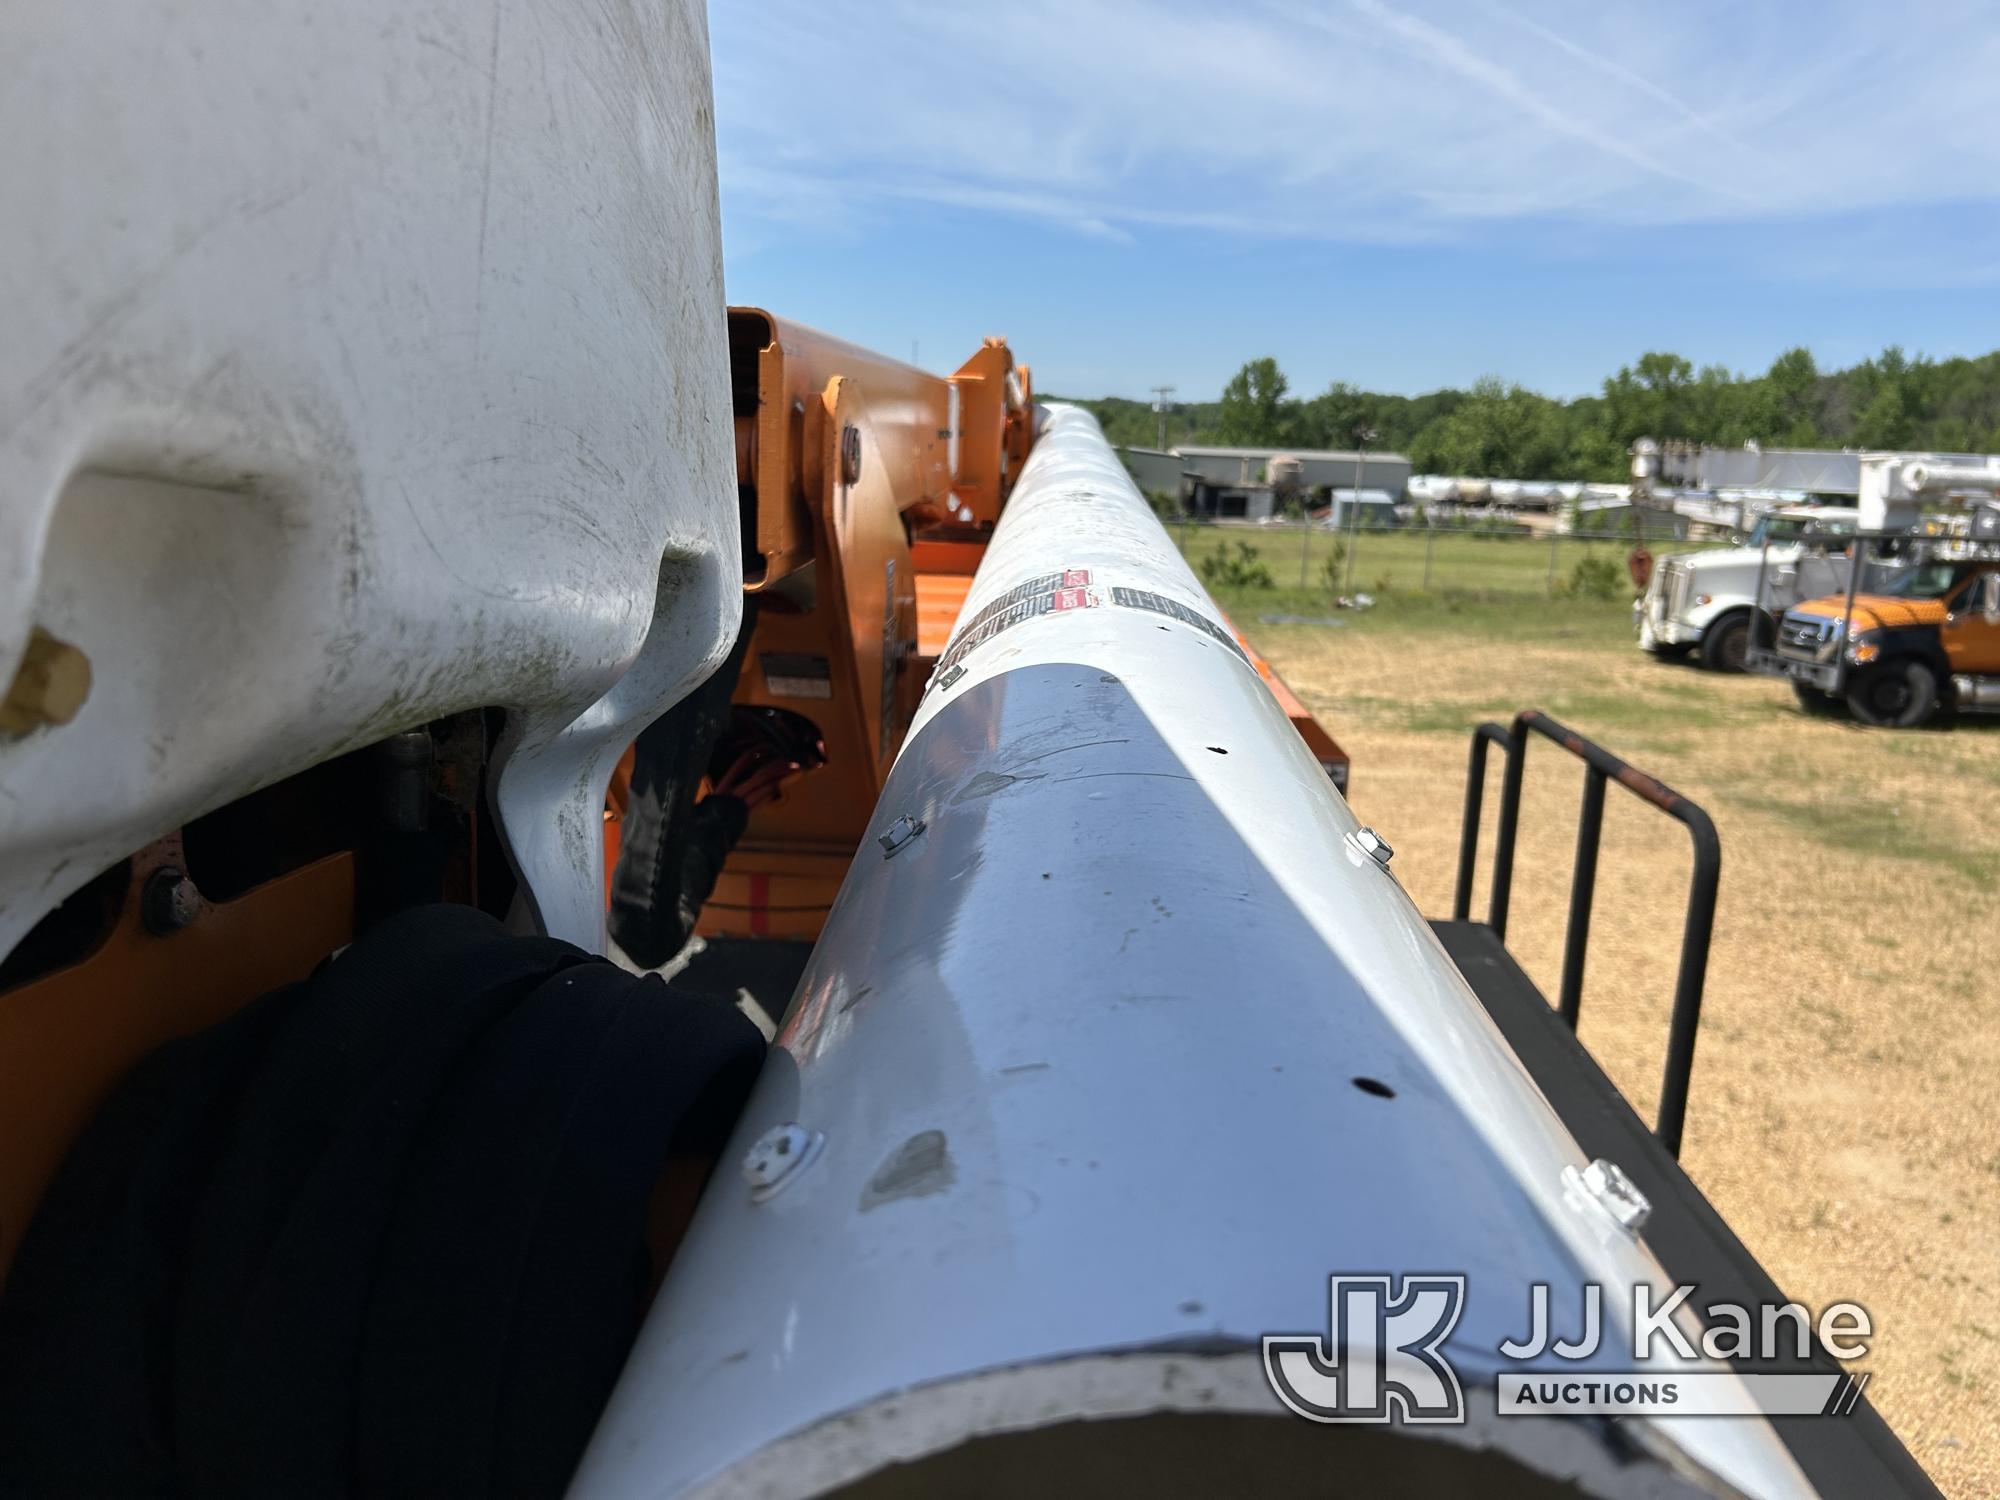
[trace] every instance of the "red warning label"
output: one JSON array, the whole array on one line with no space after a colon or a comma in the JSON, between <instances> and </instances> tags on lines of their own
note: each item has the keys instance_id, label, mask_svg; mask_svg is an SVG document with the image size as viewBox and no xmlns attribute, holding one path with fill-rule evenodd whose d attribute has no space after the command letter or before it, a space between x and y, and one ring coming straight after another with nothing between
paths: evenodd
<instances>
[{"instance_id":1,"label":"red warning label","mask_svg":"<svg viewBox=\"0 0 2000 1500\"><path fill-rule=\"evenodd\" d=\"M948 689L964 675L964 659L998 635L1026 621L1048 613L1091 608L1102 602L1090 593L1091 570L1067 567L1026 580L986 604L971 619L960 622L944 655L939 659L926 691L932 686Z\"/></svg>"}]
</instances>

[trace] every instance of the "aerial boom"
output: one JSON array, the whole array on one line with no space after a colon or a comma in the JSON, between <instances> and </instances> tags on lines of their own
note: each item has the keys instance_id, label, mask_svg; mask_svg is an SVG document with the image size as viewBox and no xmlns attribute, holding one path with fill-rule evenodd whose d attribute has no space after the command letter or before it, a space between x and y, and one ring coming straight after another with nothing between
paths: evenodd
<instances>
[{"instance_id":1,"label":"aerial boom","mask_svg":"<svg viewBox=\"0 0 2000 1500\"><path fill-rule=\"evenodd\" d=\"M1665 1284L1645 1245L1575 1185L1587 1163L1390 872L1387 847L1360 827L1084 411L1050 408L724 1160L745 1166L708 1192L578 1478L579 1495L809 1495L914 1462L917 1480L944 1492L967 1443L989 1464L1033 1466L1066 1424L1089 1416L1091 1441L1135 1487L1167 1495L1268 1489L1298 1462L1301 1431L1331 1463L1341 1432L1298 1422L1271 1396L1257 1352L1264 1333L1325 1327L1329 1268L1449 1265L1466 1271L1471 1294L1448 1347L1466 1383L1473 1445L1458 1477L1505 1472L1515 1493L1635 1492L1629 1451L1535 1418L1493 1417L1495 1359L1538 1281L1574 1307L1583 1285ZM1660 1493L1808 1493L1768 1426L1753 1422L1631 1424ZM1192 1468L1164 1464L1144 1433L1200 1411L1209 1457Z\"/></svg>"}]
</instances>

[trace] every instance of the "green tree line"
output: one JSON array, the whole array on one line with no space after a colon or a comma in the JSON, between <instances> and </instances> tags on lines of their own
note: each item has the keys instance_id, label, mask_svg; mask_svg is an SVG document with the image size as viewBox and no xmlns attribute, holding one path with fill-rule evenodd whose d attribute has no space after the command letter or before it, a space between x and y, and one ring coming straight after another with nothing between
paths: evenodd
<instances>
[{"instance_id":1,"label":"green tree line","mask_svg":"<svg viewBox=\"0 0 2000 1500\"><path fill-rule=\"evenodd\" d=\"M1845 370L1821 371L1806 348L1786 350L1761 374L1742 374L1711 363L1698 369L1682 355L1650 351L1603 381L1600 393L1563 402L1495 377L1414 397L1373 393L1338 380L1316 396L1295 397L1274 358L1247 361L1214 401L1180 404L1168 416L1168 445L1228 445L1344 449L1353 446L1357 428L1374 432L1368 446L1408 455L1419 472L1530 479L1620 480L1626 476L1628 447L1641 436L1729 445L1917 449L1951 452L2000 452L2000 354L1933 360L1892 348ZM1093 411L1115 445L1151 447L1158 441L1158 418L1149 403L1116 397L1076 401Z\"/></svg>"}]
</instances>

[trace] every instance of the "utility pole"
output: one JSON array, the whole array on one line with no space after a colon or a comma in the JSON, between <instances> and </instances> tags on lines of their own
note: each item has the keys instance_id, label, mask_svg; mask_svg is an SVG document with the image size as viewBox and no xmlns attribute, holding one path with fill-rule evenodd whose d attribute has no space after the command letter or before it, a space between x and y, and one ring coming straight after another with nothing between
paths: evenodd
<instances>
[{"instance_id":1,"label":"utility pole","mask_svg":"<svg viewBox=\"0 0 2000 1500\"><path fill-rule=\"evenodd\" d=\"M1346 566L1347 589L1352 593L1355 554L1358 537L1361 493L1367 445L1377 437L1377 431L1363 422L1353 428L1353 435L1357 444L1354 484Z\"/></svg>"},{"instance_id":2,"label":"utility pole","mask_svg":"<svg viewBox=\"0 0 2000 1500\"><path fill-rule=\"evenodd\" d=\"M1176 388L1170 385L1162 385L1149 388L1154 397L1153 408L1157 416L1157 446L1159 450L1166 451L1167 423L1171 397L1175 392Z\"/></svg>"},{"instance_id":3,"label":"utility pole","mask_svg":"<svg viewBox=\"0 0 2000 1500\"><path fill-rule=\"evenodd\" d=\"M1299 586L1302 591L1307 587L1310 556L1310 544L1313 525L1309 506L1304 506L1302 518L1302 547Z\"/></svg>"}]
</instances>

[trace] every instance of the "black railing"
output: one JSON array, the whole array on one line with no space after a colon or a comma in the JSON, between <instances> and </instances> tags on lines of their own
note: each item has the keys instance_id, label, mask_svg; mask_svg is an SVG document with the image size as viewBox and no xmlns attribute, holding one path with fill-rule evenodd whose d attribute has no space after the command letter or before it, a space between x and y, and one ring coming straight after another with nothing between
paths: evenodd
<instances>
[{"instance_id":1,"label":"black railing","mask_svg":"<svg viewBox=\"0 0 2000 1500\"><path fill-rule=\"evenodd\" d=\"M1538 710L1519 712L1508 728L1488 721L1473 730L1454 902L1454 920L1470 919L1488 746L1496 743L1506 752L1487 923L1504 942L1507 927L1528 735L1539 734L1584 761L1586 768L1557 1009L1572 1031L1578 1026L1607 780L1613 780L1688 827L1693 843L1693 865L1655 1134L1670 1153L1679 1155L1718 891L1721 855L1718 834L1704 809Z\"/></svg>"}]
</instances>

